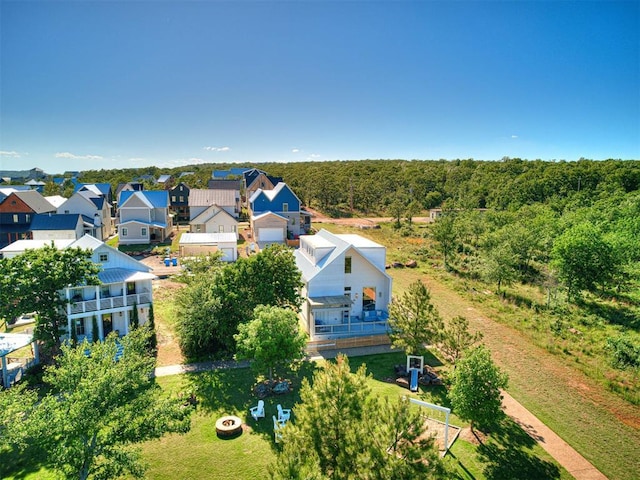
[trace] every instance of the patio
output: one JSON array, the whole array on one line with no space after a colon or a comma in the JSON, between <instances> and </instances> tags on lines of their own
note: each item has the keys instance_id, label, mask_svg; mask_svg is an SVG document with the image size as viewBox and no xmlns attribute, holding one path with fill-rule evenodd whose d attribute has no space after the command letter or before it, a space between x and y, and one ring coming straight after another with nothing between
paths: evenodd
<instances>
[{"instance_id":1,"label":"patio","mask_svg":"<svg viewBox=\"0 0 640 480\"><path fill-rule=\"evenodd\" d=\"M0 335L0 357L2 369L2 386L8 388L21 379L26 369L39 363L39 357L37 344L34 340L32 334L24 334L4 333ZM30 345L32 346L31 352L32 356L26 357L22 354L9 357L10 354Z\"/></svg>"}]
</instances>

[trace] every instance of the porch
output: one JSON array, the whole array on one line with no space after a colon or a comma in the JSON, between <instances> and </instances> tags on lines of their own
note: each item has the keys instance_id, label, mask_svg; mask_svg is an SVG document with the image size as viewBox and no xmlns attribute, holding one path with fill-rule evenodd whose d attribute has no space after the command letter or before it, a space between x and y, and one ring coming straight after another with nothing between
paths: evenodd
<instances>
[{"instance_id":1,"label":"porch","mask_svg":"<svg viewBox=\"0 0 640 480\"><path fill-rule=\"evenodd\" d=\"M360 336L381 335L388 333L388 312L381 310L376 311L364 312L361 315L344 317L337 323L316 318L312 315L313 328L312 337L315 340L325 340L346 337Z\"/></svg>"},{"instance_id":2,"label":"porch","mask_svg":"<svg viewBox=\"0 0 640 480\"><path fill-rule=\"evenodd\" d=\"M133 294L125 294L113 296L103 296L98 293L96 298L86 300L75 299L71 299L67 309L67 314L72 315L86 313L90 313L121 308L137 304L138 306L151 303L152 295L151 290Z\"/></svg>"}]
</instances>

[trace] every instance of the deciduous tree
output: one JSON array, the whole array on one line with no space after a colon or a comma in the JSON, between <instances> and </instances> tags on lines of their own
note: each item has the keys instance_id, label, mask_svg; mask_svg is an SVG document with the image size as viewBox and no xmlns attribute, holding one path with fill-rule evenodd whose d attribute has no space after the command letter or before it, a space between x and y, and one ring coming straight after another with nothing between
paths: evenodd
<instances>
[{"instance_id":1,"label":"deciduous tree","mask_svg":"<svg viewBox=\"0 0 640 480\"><path fill-rule=\"evenodd\" d=\"M507 387L508 377L494 363L491 358L490 351L485 347L481 345L472 350L458 362L452 376L451 385L448 395L451 401L455 414L464 420L470 421L472 431L475 427L484 428L492 426L504 415L501 404L502 396L500 390Z\"/></svg>"},{"instance_id":2,"label":"deciduous tree","mask_svg":"<svg viewBox=\"0 0 640 480\"><path fill-rule=\"evenodd\" d=\"M274 370L280 367L292 367L304 358L307 336L300 331L298 317L294 311L280 307L259 305L255 308L252 320L238 325L238 333L234 336L237 346L236 358L241 359L250 359L254 368L260 372L268 371L269 378L272 382Z\"/></svg>"},{"instance_id":3,"label":"deciduous tree","mask_svg":"<svg viewBox=\"0 0 640 480\"><path fill-rule=\"evenodd\" d=\"M48 367L42 379L51 391L38 402L28 402L22 406L22 424L14 427L20 429L18 436L24 444L36 445L46 453L46 466L61 473L67 478L116 478L128 473L140 479L144 472L138 449L134 445L146 440L158 438L167 432L184 432L188 430L190 409L183 406L181 399L164 397L152 376L155 361L146 351L149 332L146 326L134 330L121 340L111 334L104 342L84 343L75 348L64 344L55 365ZM123 343L123 356L116 358L117 340Z\"/></svg>"},{"instance_id":4,"label":"deciduous tree","mask_svg":"<svg viewBox=\"0 0 640 480\"><path fill-rule=\"evenodd\" d=\"M67 286L99 284L97 275L101 267L91 261L91 251L78 248L57 249L53 243L38 249L30 249L15 257L0 259L0 317L10 318L27 312L36 311L35 337L43 342L45 356L56 355L60 346L60 337L66 330L66 317L63 313L68 301L59 294Z\"/></svg>"}]
</instances>

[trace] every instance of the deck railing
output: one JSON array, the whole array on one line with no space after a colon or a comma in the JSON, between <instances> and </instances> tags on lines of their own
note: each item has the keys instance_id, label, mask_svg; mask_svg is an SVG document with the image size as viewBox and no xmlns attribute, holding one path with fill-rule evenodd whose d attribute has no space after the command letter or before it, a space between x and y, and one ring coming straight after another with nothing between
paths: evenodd
<instances>
[{"instance_id":1,"label":"deck railing","mask_svg":"<svg viewBox=\"0 0 640 480\"><path fill-rule=\"evenodd\" d=\"M75 314L108 310L128 306L146 304L151 303L151 292L140 292L140 293L123 296L105 297L104 298L73 302L69 305L70 313Z\"/></svg>"}]
</instances>

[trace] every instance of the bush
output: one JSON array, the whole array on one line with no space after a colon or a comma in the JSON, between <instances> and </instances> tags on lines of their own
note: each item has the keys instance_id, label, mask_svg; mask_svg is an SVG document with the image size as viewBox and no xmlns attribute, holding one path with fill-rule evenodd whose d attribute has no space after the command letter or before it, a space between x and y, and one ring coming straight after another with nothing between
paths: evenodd
<instances>
[{"instance_id":1,"label":"bush","mask_svg":"<svg viewBox=\"0 0 640 480\"><path fill-rule=\"evenodd\" d=\"M615 367L623 369L628 368L636 368L640 367L640 344L635 343L627 337L623 336L618 336L617 338L609 337L606 342L606 348L610 353L612 358L612 362Z\"/></svg>"}]
</instances>

